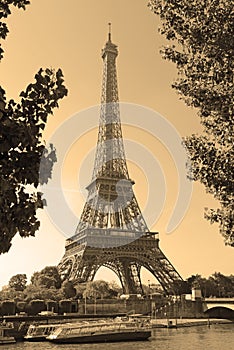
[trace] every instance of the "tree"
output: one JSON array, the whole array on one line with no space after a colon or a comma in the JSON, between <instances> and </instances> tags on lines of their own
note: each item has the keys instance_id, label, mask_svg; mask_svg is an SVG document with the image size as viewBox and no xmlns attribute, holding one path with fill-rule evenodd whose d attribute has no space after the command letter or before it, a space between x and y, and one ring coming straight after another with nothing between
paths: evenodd
<instances>
[{"instance_id":1,"label":"tree","mask_svg":"<svg viewBox=\"0 0 234 350\"><path fill-rule=\"evenodd\" d=\"M220 273L215 272L211 277L216 285L216 289L217 291L216 296L223 297L225 297L234 296L234 281L232 277L230 276L226 276Z\"/></svg>"},{"instance_id":2,"label":"tree","mask_svg":"<svg viewBox=\"0 0 234 350\"><path fill-rule=\"evenodd\" d=\"M233 148L234 138L233 121L234 103L234 87L233 82L234 60L234 14L232 1L226 0L183 0L179 1L173 0L150 0L149 5L152 11L161 17L162 25L161 32L172 44L162 50L163 57L175 63L178 69L179 77L173 86L187 105L197 108L204 131L201 136L193 135L184 140L191 162L189 166L189 176L192 180L199 181L205 186L206 190L214 196L220 203L220 209L206 209L205 216L211 223L218 222L220 231L224 238L225 244L234 246L234 206L233 195L234 183L233 179L234 169L234 152Z\"/></svg>"},{"instance_id":3,"label":"tree","mask_svg":"<svg viewBox=\"0 0 234 350\"><path fill-rule=\"evenodd\" d=\"M11 277L11 279L9 281L9 287L15 290L16 291L24 291L24 290L26 287L27 282L27 278L26 274L18 274L16 275Z\"/></svg>"},{"instance_id":4,"label":"tree","mask_svg":"<svg viewBox=\"0 0 234 350\"><path fill-rule=\"evenodd\" d=\"M24 298L24 292L18 291L12 288L8 285L9 286L4 286L0 292L0 300L23 300Z\"/></svg>"},{"instance_id":5,"label":"tree","mask_svg":"<svg viewBox=\"0 0 234 350\"><path fill-rule=\"evenodd\" d=\"M203 278L201 275L198 274L190 276L187 280L188 286L191 293L191 291L192 287L199 286L201 290L203 298L204 297L214 296L216 293L216 286L212 280L210 279Z\"/></svg>"},{"instance_id":6,"label":"tree","mask_svg":"<svg viewBox=\"0 0 234 350\"><path fill-rule=\"evenodd\" d=\"M83 297L86 287L86 283L80 283L75 286L76 290L76 295L77 299L83 299Z\"/></svg>"},{"instance_id":7,"label":"tree","mask_svg":"<svg viewBox=\"0 0 234 350\"><path fill-rule=\"evenodd\" d=\"M176 295L180 295L189 293L190 291L188 284L186 281L176 280L173 283L173 290L175 294Z\"/></svg>"},{"instance_id":8,"label":"tree","mask_svg":"<svg viewBox=\"0 0 234 350\"><path fill-rule=\"evenodd\" d=\"M110 297L116 297L121 294L122 294L122 288L117 282L113 280L114 281L110 281L109 284L109 289Z\"/></svg>"},{"instance_id":9,"label":"tree","mask_svg":"<svg viewBox=\"0 0 234 350\"><path fill-rule=\"evenodd\" d=\"M90 298L101 298L101 299L109 297L110 293L109 285L108 282L101 280L95 280L97 281L88 282L86 286L86 289L83 294L87 297Z\"/></svg>"},{"instance_id":10,"label":"tree","mask_svg":"<svg viewBox=\"0 0 234 350\"><path fill-rule=\"evenodd\" d=\"M32 275L31 280L31 282L33 286L47 289L53 288L55 289L59 289L61 286L61 279L58 270L56 266L48 266L39 272L36 272Z\"/></svg>"},{"instance_id":11,"label":"tree","mask_svg":"<svg viewBox=\"0 0 234 350\"><path fill-rule=\"evenodd\" d=\"M67 299L72 298L76 296L76 289L74 287L72 282L67 280L66 280L62 283L61 290L64 298L65 297Z\"/></svg>"},{"instance_id":12,"label":"tree","mask_svg":"<svg viewBox=\"0 0 234 350\"><path fill-rule=\"evenodd\" d=\"M45 288L41 286L36 286L31 284L29 285L28 285L24 291L24 298L20 300L30 301L35 299L48 300L54 300L58 301L62 299L63 298L63 294L62 294L60 289L50 288Z\"/></svg>"},{"instance_id":13,"label":"tree","mask_svg":"<svg viewBox=\"0 0 234 350\"><path fill-rule=\"evenodd\" d=\"M51 144L47 149L41 139L49 114L53 114L53 109L58 106L58 101L67 95L67 90L64 85L63 75L60 68L57 72L52 69L43 69L41 68L35 76L35 81L26 88L20 95L21 99L18 103L12 100L6 101L5 90L0 86L0 121L1 125L0 132L0 213L1 217L0 224L0 253L5 253L10 249L12 238L18 233L23 237L34 236L40 225L36 215L37 210L45 205L45 201L42 198L42 194L38 189L39 184L46 184L51 177L53 164L56 160L55 150ZM26 0L6 0L1 2L1 7L0 18L6 18L10 13L10 4L24 9L29 2ZM0 39L5 39L8 31L6 23L0 22ZM0 60L3 56L3 50L0 46Z\"/></svg>"},{"instance_id":14,"label":"tree","mask_svg":"<svg viewBox=\"0 0 234 350\"><path fill-rule=\"evenodd\" d=\"M202 293L203 297L230 297L234 296L234 279L232 275L230 276L226 276L220 273L215 272L215 273L208 278L205 278L200 275L194 275L190 276L187 280L187 282L191 291L191 289L195 284L200 286Z\"/></svg>"}]
</instances>

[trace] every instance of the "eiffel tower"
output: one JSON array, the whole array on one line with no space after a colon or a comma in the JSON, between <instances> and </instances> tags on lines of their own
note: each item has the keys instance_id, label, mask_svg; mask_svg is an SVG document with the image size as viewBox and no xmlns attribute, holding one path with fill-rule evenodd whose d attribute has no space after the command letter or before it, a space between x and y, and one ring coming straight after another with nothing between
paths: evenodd
<instances>
[{"instance_id":1,"label":"eiffel tower","mask_svg":"<svg viewBox=\"0 0 234 350\"><path fill-rule=\"evenodd\" d=\"M111 33L109 29L108 39L102 52L102 57L104 64L101 103L98 137L93 174L91 182L87 187L88 195L78 226L74 235L66 241L65 253L58 266L62 279L67 279L77 283L92 281L99 268L103 266L108 268L115 272L121 282L123 293L130 294L143 293L140 271L143 266L154 275L164 290L165 294L173 294L176 281L184 281L163 253L159 247L158 232L150 232L144 219L133 191L134 181L130 179L126 162L121 126L119 106L116 69L116 58L118 54L117 46L111 40Z\"/></svg>"}]
</instances>

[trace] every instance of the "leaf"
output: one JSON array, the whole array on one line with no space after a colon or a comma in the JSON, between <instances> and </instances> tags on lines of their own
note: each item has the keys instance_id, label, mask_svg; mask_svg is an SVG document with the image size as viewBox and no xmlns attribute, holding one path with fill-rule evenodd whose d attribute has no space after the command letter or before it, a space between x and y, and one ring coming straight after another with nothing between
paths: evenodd
<instances>
[{"instance_id":1,"label":"leaf","mask_svg":"<svg viewBox=\"0 0 234 350\"><path fill-rule=\"evenodd\" d=\"M234 25L233 6L231 2L226 0L213 1L187 0L177 2L173 0L149 0L149 8L160 17L162 26L160 32L169 40L169 44L161 52L163 58L175 63L178 71L178 79L171 85L187 105L196 108L204 131L201 137L193 135L186 139L185 143L190 161L188 169L188 177L203 184L207 192L212 194L220 202L220 211L211 211L204 216L212 223L218 223L220 232L224 238L225 244L234 246L233 194L234 182L233 176L234 172L234 153L233 149L234 139L233 121L234 109L233 71L234 44Z\"/></svg>"}]
</instances>

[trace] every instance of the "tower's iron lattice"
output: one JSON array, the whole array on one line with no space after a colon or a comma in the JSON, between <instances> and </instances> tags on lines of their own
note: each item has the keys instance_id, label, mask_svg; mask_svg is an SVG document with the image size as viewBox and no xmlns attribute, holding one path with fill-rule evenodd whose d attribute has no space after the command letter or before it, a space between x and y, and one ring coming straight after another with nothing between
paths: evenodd
<instances>
[{"instance_id":1,"label":"tower's iron lattice","mask_svg":"<svg viewBox=\"0 0 234 350\"><path fill-rule=\"evenodd\" d=\"M59 270L63 279L68 279L78 283L92 281L96 273L101 266L108 267L116 273L121 283L124 293L135 293L142 292L142 288L140 272L143 266L155 276L167 294L173 293L175 281L182 281L181 277L163 253L159 247L158 233L150 232L143 217L132 188L134 182L129 178L124 149L121 126L118 97L116 66L116 58L118 54L117 46L111 42L111 33L102 52L104 65L100 116L98 138L95 159L95 163L91 183L87 186L88 196L82 214L74 236L67 240L65 253L59 265Z\"/></svg>"}]
</instances>

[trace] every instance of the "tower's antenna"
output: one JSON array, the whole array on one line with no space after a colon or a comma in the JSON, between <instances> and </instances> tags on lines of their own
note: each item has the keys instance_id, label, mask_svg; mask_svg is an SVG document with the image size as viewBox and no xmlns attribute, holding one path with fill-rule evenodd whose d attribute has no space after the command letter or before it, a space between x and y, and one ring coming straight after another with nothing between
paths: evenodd
<instances>
[{"instance_id":1,"label":"tower's antenna","mask_svg":"<svg viewBox=\"0 0 234 350\"><path fill-rule=\"evenodd\" d=\"M109 29L108 38L110 42L111 40L111 23L110 22L108 23Z\"/></svg>"}]
</instances>

